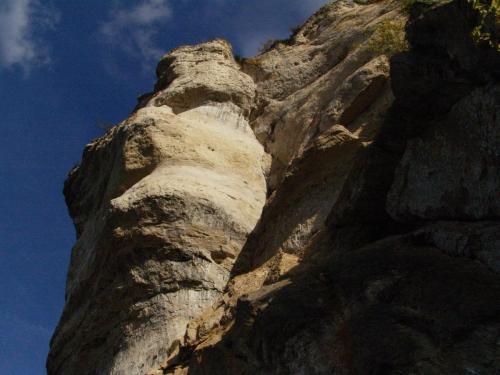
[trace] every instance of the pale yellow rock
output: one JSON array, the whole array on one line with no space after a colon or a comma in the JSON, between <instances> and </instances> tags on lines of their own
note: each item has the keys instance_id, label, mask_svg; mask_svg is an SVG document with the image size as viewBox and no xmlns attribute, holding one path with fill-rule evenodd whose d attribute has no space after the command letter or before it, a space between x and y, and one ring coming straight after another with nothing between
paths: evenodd
<instances>
[{"instance_id":1,"label":"pale yellow rock","mask_svg":"<svg viewBox=\"0 0 500 375\"><path fill-rule=\"evenodd\" d=\"M303 250L318 231L324 229L324 222L337 197L358 148L375 137L381 122L378 116L390 106L392 99L388 76L388 60L367 48L367 28L398 12L395 3L384 1L366 5L340 1L322 9L299 30L289 45L279 44L269 51L239 65L234 59L231 46L222 40L177 48L163 57L157 69L158 79L154 92L143 97L135 112L126 120L86 147L80 166L72 171L65 186L67 202L78 233L68 275L65 310L53 338L47 371L52 375L93 374L134 375L189 372L185 367L173 365L186 345L208 347L217 343L233 323L233 309L241 295L256 293L266 284L282 280L300 263ZM250 272L235 276L248 253L253 257ZM328 168L318 169L318 164L329 162ZM255 234L254 242L246 240L250 233Z\"/></svg>"},{"instance_id":2,"label":"pale yellow rock","mask_svg":"<svg viewBox=\"0 0 500 375\"><path fill-rule=\"evenodd\" d=\"M390 85L388 84L389 66L387 58L371 50L368 44L369 32L384 20L400 14L400 2L382 1L366 5L345 1L340 1L326 6L302 26L288 45L282 44L244 63L243 70L252 76L257 84L256 107L252 115L251 125L260 141L265 145L268 152L274 156L270 179L272 190L280 183L288 166L319 133L334 125L341 124L349 128L362 113L386 110L392 102ZM383 97L388 99L381 102L376 102Z\"/></svg>"},{"instance_id":3,"label":"pale yellow rock","mask_svg":"<svg viewBox=\"0 0 500 375\"><path fill-rule=\"evenodd\" d=\"M169 105L176 113L197 107L210 101L219 102L231 102L239 106L247 116L255 94L255 86L252 78L242 72L234 59L231 45L226 41L218 39L201 45L179 47L163 57L159 64L157 71L159 78L156 88L156 92L150 103L157 105Z\"/></svg>"},{"instance_id":4,"label":"pale yellow rock","mask_svg":"<svg viewBox=\"0 0 500 375\"><path fill-rule=\"evenodd\" d=\"M71 176L78 184L69 183L67 190L69 205L81 205L76 210L81 216L75 215L81 233L74 249L68 279L66 308L53 340L48 366L51 373L69 374L96 373L137 375L153 371L171 356L171 352L184 338L187 324L212 305L225 289L232 265L259 217L266 198L265 175L269 165L268 158L250 128L241 108L232 103L209 103L177 115L167 106L150 106L140 109L110 133L87 147L91 155ZM93 163L96 157L101 163L98 169ZM101 202L98 206L94 200L99 194Z\"/></svg>"}]
</instances>

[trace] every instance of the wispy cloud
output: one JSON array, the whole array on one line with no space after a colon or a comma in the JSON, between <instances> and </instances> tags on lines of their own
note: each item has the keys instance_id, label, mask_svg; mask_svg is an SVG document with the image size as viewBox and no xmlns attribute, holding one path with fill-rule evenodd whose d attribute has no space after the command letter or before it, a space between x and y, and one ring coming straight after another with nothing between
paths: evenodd
<instances>
[{"instance_id":1,"label":"wispy cloud","mask_svg":"<svg viewBox=\"0 0 500 375\"><path fill-rule=\"evenodd\" d=\"M0 66L6 68L10 68L14 66L20 66L27 74L35 66L46 64L50 62L49 50L46 42L41 39L40 35L42 31L48 28L53 28L59 19L59 13L52 8L46 6L42 6L38 0L4 0L0 5Z\"/></svg>"},{"instance_id":2,"label":"wispy cloud","mask_svg":"<svg viewBox=\"0 0 500 375\"><path fill-rule=\"evenodd\" d=\"M109 16L109 20L102 25L100 31L104 37L106 42L112 46L118 48L131 55L142 59L146 64L161 57L162 50L157 47L154 41L154 37L161 23L169 19L172 13L170 6L167 0L143 0L137 5L131 7L117 6L112 9Z\"/></svg>"}]
</instances>

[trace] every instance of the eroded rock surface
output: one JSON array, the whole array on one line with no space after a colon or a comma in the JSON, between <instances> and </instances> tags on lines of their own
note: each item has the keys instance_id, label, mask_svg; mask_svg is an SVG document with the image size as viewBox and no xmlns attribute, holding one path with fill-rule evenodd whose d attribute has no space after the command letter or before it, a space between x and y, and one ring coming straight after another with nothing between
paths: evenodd
<instances>
[{"instance_id":1,"label":"eroded rock surface","mask_svg":"<svg viewBox=\"0 0 500 375\"><path fill-rule=\"evenodd\" d=\"M376 119L386 111L392 100L389 82L389 68L387 58L370 50L369 45L370 30L385 20L402 17L400 3L385 1L367 5L360 5L347 1L340 1L325 7L302 26L287 43L279 43L269 51L243 63L243 70L253 76L257 86L257 91L251 124L257 136L274 157L269 186L274 189L280 182L290 162L302 153L304 149L318 134L334 125L342 125L363 139L371 140L380 122Z\"/></svg>"},{"instance_id":2,"label":"eroded rock surface","mask_svg":"<svg viewBox=\"0 0 500 375\"><path fill-rule=\"evenodd\" d=\"M49 374L174 374L178 375L361 374L487 375L500 373L500 69L500 53L470 38L478 16L466 0L433 5L416 3L407 13L400 1L354 2L345 0L324 6L287 40L275 43L268 51L237 63L227 42L220 40L175 49L160 61L155 91L142 97L132 116L86 147L81 163L69 176L64 191L78 234L68 276L65 310L53 338L48 363ZM408 51L387 57L371 47L370 38L380 25L407 18Z\"/></svg>"},{"instance_id":3,"label":"eroded rock surface","mask_svg":"<svg viewBox=\"0 0 500 375\"><path fill-rule=\"evenodd\" d=\"M165 56L160 62L157 69L158 81L155 87L155 92L151 101L154 106L168 105L176 112L181 112L198 106L208 101L221 102L232 102L241 108L247 115L255 95L255 85L252 79L247 75L242 73L239 66L234 59L231 46L225 41L219 39L196 46L185 46L177 48Z\"/></svg>"},{"instance_id":4,"label":"eroded rock surface","mask_svg":"<svg viewBox=\"0 0 500 375\"><path fill-rule=\"evenodd\" d=\"M434 220L451 218L469 220L500 218L500 130L500 85L489 87L479 88L455 104L445 119L428 129L419 137L409 141L403 158L396 174L396 178L388 196L389 213L397 217L402 218L410 216Z\"/></svg>"},{"instance_id":5,"label":"eroded rock surface","mask_svg":"<svg viewBox=\"0 0 500 375\"><path fill-rule=\"evenodd\" d=\"M225 101L214 102L212 98L176 115L168 105L147 105L86 148L81 166L72 171L65 187L65 194L78 231L79 237L73 251L66 290L67 302L60 325L53 339L48 365L49 372L63 374L144 374L161 365L182 341L187 323L211 305L221 294L226 286L233 263L260 216L266 197L265 175L268 168L267 156L250 129L239 101L232 102L230 97ZM221 85L253 93L253 84L250 78L233 67L234 71L230 77L219 77ZM213 42L199 48L224 47L229 66L235 65L229 48L225 43ZM204 76L195 75L190 83L212 92ZM184 95L185 90L175 88L168 94L172 101Z\"/></svg>"}]
</instances>

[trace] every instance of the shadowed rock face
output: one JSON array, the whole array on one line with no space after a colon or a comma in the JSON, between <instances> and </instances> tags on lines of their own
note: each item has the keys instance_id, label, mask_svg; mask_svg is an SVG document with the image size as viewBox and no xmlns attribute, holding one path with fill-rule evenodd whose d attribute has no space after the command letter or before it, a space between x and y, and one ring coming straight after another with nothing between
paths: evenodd
<instances>
[{"instance_id":1,"label":"shadowed rock face","mask_svg":"<svg viewBox=\"0 0 500 375\"><path fill-rule=\"evenodd\" d=\"M71 172L65 185L65 197L78 234L68 275L65 310L53 338L47 366L49 374L187 374L191 375L326 374L496 374L500 372L500 123L500 53L473 42L470 35L478 17L465 0L458 0L440 6L413 6L407 28L410 49L389 59L370 49L370 34L383 20L407 17L399 2L385 1L363 4L341 1L323 7L286 42L275 44L269 51L239 64L234 61L230 45L221 40L175 49L160 61L155 91L142 97L136 110L129 118L86 147L81 164Z\"/></svg>"},{"instance_id":2,"label":"shadowed rock face","mask_svg":"<svg viewBox=\"0 0 500 375\"><path fill-rule=\"evenodd\" d=\"M388 210L395 217L403 219L410 216L428 220L445 219L477 220L500 217L500 175L498 169L500 158L500 84L475 89L471 94L457 102L446 117L414 139L409 140L405 153L396 173L396 177L388 197Z\"/></svg>"}]
</instances>

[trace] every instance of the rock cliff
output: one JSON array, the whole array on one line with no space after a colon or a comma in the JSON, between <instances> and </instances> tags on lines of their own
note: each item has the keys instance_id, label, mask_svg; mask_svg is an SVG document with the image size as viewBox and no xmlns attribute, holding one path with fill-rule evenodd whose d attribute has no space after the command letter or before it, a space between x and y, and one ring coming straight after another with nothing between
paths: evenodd
<instances>
[{"instance_id":1,"label":"rock cliff","mask_svg":"<svg viewBox=\"0 0 500 375\"><path fill-rule=\"evenodd\" d=\"M96 374L132 375L339 374L500 374L500 53L486 43L477 43L471 36L480 14L465 0L436 4L395 1L357 2L342 0L324 6L286 41L278 41L257 57L235 61L230 45L222 39L176 49L164 56L157 67L158 80L152 93L143 95L131 116L85 147L81 163L70 172L63 191L78 235L72 254L66 289L66 306L52 341L47 366L49 375ZM404 46L388 53L390 43ZM495 19L489 28L499 31Z\"/></svg>"}]
</instances>

